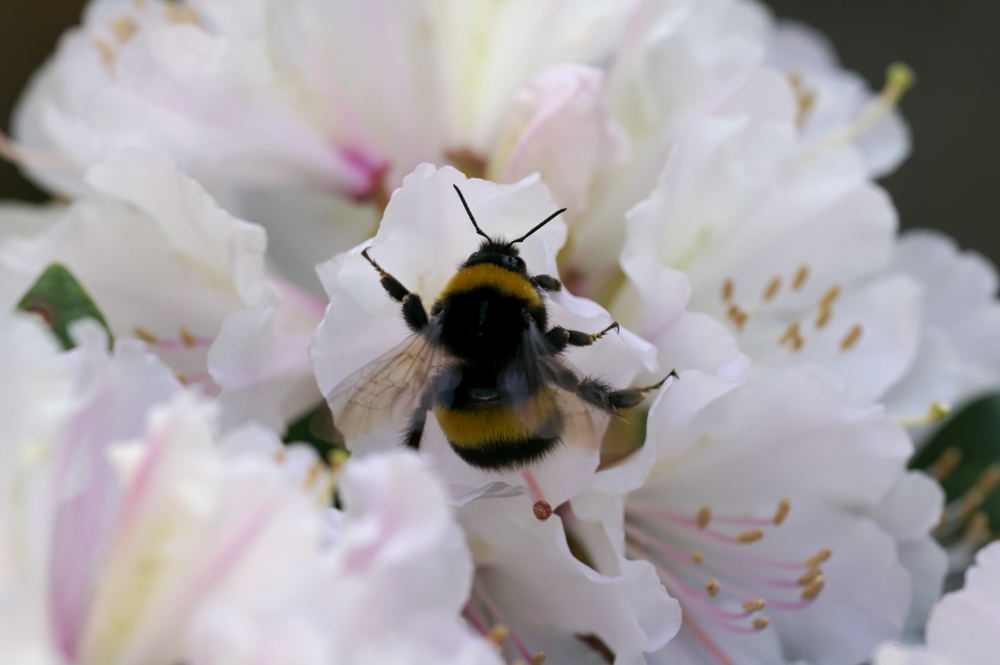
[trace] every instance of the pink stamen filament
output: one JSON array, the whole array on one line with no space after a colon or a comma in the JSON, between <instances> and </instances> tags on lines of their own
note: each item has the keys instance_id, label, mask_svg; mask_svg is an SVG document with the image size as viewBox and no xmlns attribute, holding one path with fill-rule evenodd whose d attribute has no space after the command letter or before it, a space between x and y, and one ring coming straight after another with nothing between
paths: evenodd
<instances>
[{"instance_id":1,"label":"pink stamen filament","mask_svg":"<svg viewBox=\"0 0 1000 665\"><path fill-rule=\"evenodd\" d=\"M506 627L508 632L507 636L518 650L525 662L531 662L533 655L528 649L499 608L482 588L482 584L474 584L473 589L473 595L493 617L494 621Z\"/></svg>"},{"instance_id":2,"label":"pink stamen filament","mask_svg":"<svg viewBox=\"0 0 1000 665\"><path fill-rule=\"evenodd\" d=\"M697 526L697 520L679 515L659 508L629 500L628 510L637 514L642 514L665 519L689 526ZM733 517L722 515L713 515L711 521L715 523L742 526L765 527L773 526L772 519L742 517Z\"/></svg>"},{"instance_id":3,"label":"pink stamen filament","mask_svg":"<svg viewBox=\"0 0 1000 665\"><path fill-rule=\"evenodd\" d=\"M214 342L214 338L200 337L194 337L187 341L170 339L160 339L153 345L165 350L175 350L210 347Z\"/></svg>"},{"instance_id":4,"label":"pink stamen filament","mask_svg":"<svg viewBox=\"0 0 1000 665\"><path fill-rule=\"evenodd\" d=\"M626 523L625 528L627 536L643 545L667 555L689 566L689 570L697 570L709 578L707 570L720 570L733 574L736 578L749 581L773 588L795 589L804 588L795 580L786 580L749 575L733 566L718 562L715 558L707 559L695 568L689 554L651 535L634 525ZM786 601L765 596L732 581L734 577L727 576L723 587L727 592L736 591L750 598L760 596L769 607L786 610L802 609L810 604L813 599L794 601ZM701 592L693 590L690 592L702 602ZM796 564L797 569L809 568L803 564ZM689 589L677 581L682 590ZM753 557L765 563L769 560ZM660 570L659 566L654 562L652 564Z\"/></svg>"}]
</instances>

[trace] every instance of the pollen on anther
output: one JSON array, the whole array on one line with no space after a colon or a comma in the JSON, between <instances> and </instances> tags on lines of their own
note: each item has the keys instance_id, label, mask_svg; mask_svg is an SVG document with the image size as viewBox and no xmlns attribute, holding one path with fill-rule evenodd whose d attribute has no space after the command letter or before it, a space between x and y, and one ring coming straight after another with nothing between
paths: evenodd
<instances>
[{"instance_id":1,"label":"pollen on anther","mask_svg":"<svg viewBox=\"0 0 1000 665\"><path fill-rule=\"evenodd\" d=\"M727 309L727 316L738 329L742 329L749 315L736 305L734 304Z\"/></svg>"},{"instance_id":2,"label":"pollen on anther","mask_svg":"<svg viewBox=\"0 0 1000 665\"><path fill-rule=\"evenodd\" d=\"M862 327L858 324L854 324L849 330L842 339L840 343L840 348L842 351L846 351L856 344L862 333Z\"/></svg>"},{"instance_id":3,"label":"pollen on anther","mask_svg":"<svg viewBox=\"0 0 1000 665\"><path fill-rule=\"evenodd\" d=\"M808 266L803 264L803 265L799 267L793 278L791 286L793 290L800 290L809 276L809 270Z\"/></svg>"},{"instance_id":4,"label":"pollen on anther","mask_svg":"<svg viewBox=\"0 0 1000 665\"><path fill-rule=\"evenodd\" d=\"M140 326L135 326L133 330L134 334L141 340L147 344L156 345L160 343L159 337L152 332Z\"/></svg>"},{"instance_id":5,"label":"pollen on anther","mask_svg":"<svg viewBox=\"0 0 1000 665\"><path fill-rule=\"evenodd\" d=\"M179 336L185 347L193 347L197 345L198 341L194 334L185 326L181 326L179 329Z\"/></svg>"},{"instance_id":6,"label":"pollen on anther","mask_svg":"<svg viewBox=\"0 0 1000 665\"><path fill-rule=\"evenodd\" d=\"M175 378L182 384L187 384L188 376L184 373L180 371L175 371L174 374Z\"/></svg>"},{"instance_id":7,"label":"pollen on anther","mask_svg":"<svg viewBox=\"0 0 1000 665\"><path fill-rule=\"evenodd\" d=\"M108 72L113 72L116 59L116 54L114 50L107 42L100 38L96 38L93 43L98 52L102 64Z\"/></svg>"},{"instance_id":8,"label":"pollen on anther","mask_svg":"<svg viewBox=\"0 0 1000 665\"><path fill-rule=\"evenodd\" d=\"M828 560L832 554L832 548L822 548L813 555L804 561L804 565L812 567L824 562Z\"/></svg>"},{"instance_id":9,"label":"pollen on anther","mask_svg":"<svg viewBox=\"0 0 1000 665\"><path fill-rule=\"evenodd\" d=\"M779 502L771 522L776 526L780 526L788 516L790 509L790 500L786 498L782 498Z\"/></svg>"},{"instance_id":10,"label":"pollen on anther","mask_svg":"<svg viewBox=\"0 0 1000 665\"><path fill-rule=\"evenodd\" d=\"M929 475L940 481L944 479L951 474L961 461L963 456L961 449L954 447L950 447L945 449L937 459L933 463L928 470Z\"/></svg>"},{"instance_id":11,"label":"pollen on anther","mask_svg":"<svg viewBox=\"0 0 1000 665\"><path fill-rule=\"evenodd\" d=\"M807 586L802 592L800 596L802 600L811 600L817 597L824 587L825 583L824 577L820 575Z\"/></svg>"},{"instance_id":12,"label":"pollen on anther","mask_svg":"<svg viewBox=\"0 0 1000 665\"><path fill-rule=\"evenodd\" d=\"M723 283L721 293L722 300L725 302L730 302L732 299L734 291L734 284L732 279L726 279Z\"/></svg>"},{"instance_id":13,"label":"pollen on anther","mask_svg":"<svg viewBox=\"0 0 1000 665\"><path fill-rule=\"evenodd\" d=\"M705 588L706 593L711 597L715 597L719 593L721 589L721 583L716 579L712 579L706 583Z\"/></svg>"},{"instance_id":14,"label":"pollen on anther","mask_svg":"<svg viewBox=\"0 0 1000 665\"><path fill-rule=\"evenodd\" d=\"M801 576L796 581L799 586L806 586L810 584L818 577L822 575L822 570L818 567L813 567Z\"/></svg>"},{"instance_id":15,"label":"pollen on anther","mask_svg":"<svg viewBox=\"0 0 1000 665\"><path fill-rule=\"evenodd\" d=\"M832 315L832 311L830 307L826 305L821 305L819 313L817 315L815 322L815 327L819 329L823 328L829 321Z\"/></svg>"},{"instance_id":16,"label":"pollen on anther","mask_svg":"<svg viewBox=\"0 0 1000 665\"><path fill-rule=\"evenodd\" d=\"M834 285L824 294L820 301L820 308L828 308L839 295L840 289L839 285Z\"/></svg>"},{"instance_id":17,"label":"pollen on anther","mask_svg":"<svg viewBox=\"0 0 1000 665\"><path fill-rule=\"evenodd\" d=\"M319 477L322 470L322 465L318 462L314 462L309 468L304 479L303 484L304 488L308 489L312 488Z\"/></svg>"},{"instance_id":18,"label":"pollen on anther","mask_svg":"<svg viewBox=\"0 0 1000 665\"><path fill-rule=\"evenodd\" d=\"M532 656L530 661L530 665L541 665L545 662L547 658L547 654L544 652L539 652Z\"/></svg>"},{"instance_id":19,"label":"pollen on anther","mask_svg":"<svg viewBox=\"0 0 1000 665\"><path fill-rule=\"evenodd\" d=\"M765 617L758 617L753 620L752 625L755 630L762 630L766 628L770 625L770 620Z\"/></svg>"},{"instance_id":20,"label":"pollen on anther","mask_svg":"<svg viewBox=\"0 0 1000 665\"><path fill-rule=\"evenodd\" d=\"M701 508L698 512L696 518L696 523L699 529L705 529L708 525L711 519L711 510L707 506Z\"/></svg>"},{"instance_id":21,"label":"pollen on anther","mask_svg":"<svg viewBox=\"0 0 1000 665\"><path fill-rule=\"evenodd\" d=\"M490 642L494 644L498 644L504 641L508 637L509 633L508 629L503 624L497 624L490 628L485 637Z\"/></svg>"},{"instance_id":22,"label":"pollen on anther","mask_svg":"<svg viewBox=\"0 0 1000 665\"><path fill-rule=\"evenodd\" d=\"M739 543L751 543L760 540L764 535L764 530L757 528L759 529L753 529L740 533L736 538Z\"/></svg>"},{"instance_id":23,"label":"pollen on anther","mask_svg":"<svg viewBox=\"0 0 1000 665\"><path fill-rule=\"evenodd\" d=\"M194 24L198 22L198 17L197 13L193 7L185 2L173 2L167 4L164 8L167 19L172 22L177 23L189 23Z\"/></svg>"},{"instance_id":24,"label":"pollen on anther","mask_svg":"<svg viewBox=\"0 0 1000 665\"><path fill-rule=\"evenodd\" d=\"M754 599L746 601L742 604L743 611L750 613L762 610L765 606L767 602L763 599Z\"/></svg>"},{"instance_id":25,"label":"pollen on anther","mask_svg":"<svg viewBox=\"0 0 1000 665\"><path fill-rule=\"evenodd\" d=\"M138 32L139 28L138 24L128 15L123 15L111 22L111 29L113 34L120 44L126 43Z\"/></svg>"},{"instance_id":26,"label":"pollen on anther","mask_svg":"<svg viewBox=\"0 0 1000 665\"><path fill-rule=\"evenodd\" d=\"M781 277L775 276L770 281L766 287L762 297L766 301L771 301L777 294L781 285Z\"/></svg>"},{"instance_id":27,"label":"pollen on anther","mask_svg":"<svg viewBox=\"0 0 1000 665\"><path fill-rule=\"evenodd\" d=\"M691 554L691 561L697 564L700 564L704 562L705 558L702 552L698 551L693 551Z\"/></svg>"}]
</instances>

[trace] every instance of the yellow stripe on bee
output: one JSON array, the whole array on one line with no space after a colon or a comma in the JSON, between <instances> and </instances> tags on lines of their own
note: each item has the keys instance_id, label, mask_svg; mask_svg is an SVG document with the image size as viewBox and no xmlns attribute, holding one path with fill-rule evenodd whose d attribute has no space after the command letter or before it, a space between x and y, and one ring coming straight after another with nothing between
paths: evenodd
<instances>
[{"instance_id":1,"label":"yellow stripe on bee","mask_svg":"<svg viewBox=\"0 0 1000 665\"><path fill-rule=\"evenodd\" d=\"M516 406L492 406L476 409L447 409L435 406L434 412L443 432L452 445L471 448L488 443L502 441L517 441L535 437L549 426L555 413L556 404L552 394L543 390Z\"/></svg>"},{"instance_id":2,"label":"yellow stripe on bee","mask_svg":"<svg viewBox=\"0 0 1000 665\"><path fill-rule=\"evenodd\" d=\"M528 279L514 272L489 263L485 263L464 268L458 271L445 286L441 297L452 294L468 292L479 288L492 287L504 294L525 301L532 307L539 307L543 304L538 292Z\"/></svg>"}]
</instances>

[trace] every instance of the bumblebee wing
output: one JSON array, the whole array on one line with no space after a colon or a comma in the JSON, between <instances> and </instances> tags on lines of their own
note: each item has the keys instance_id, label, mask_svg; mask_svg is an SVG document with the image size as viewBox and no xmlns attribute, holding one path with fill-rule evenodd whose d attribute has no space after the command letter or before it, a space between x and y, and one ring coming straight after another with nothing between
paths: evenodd
<instances>
[{"instance_id":1,"label":"bumblebee wing","mask_svg":"<svg viewBox=\"0 0 1000 665\"><path fill-rule=\"evenodd\" d=\"M347 440L369 432L388 423L401 423L408 419L417 408L438 372L448 363L449 357L437 343L438 330L433 323L428 331L409 337L397 346L343 380L327 397L337 428Z\"/></svg>"},{"instance_id":2,"label":"bumblebee wing","mask_svg":"<svg viewBox=\"0 0 1000 665\"><path fill-rule=\"evenodd\" d=\"M556 435L564 442L593 449L599 449L611 415L582 398L579 391L581 380L576 372L551 353L549 342L536 327L530 325L526 332L521 354L515 361L504 380L509 393L514 395L514 410L519 420L531 431L543 431L547 422L552 429L551 434ZM533 397L517 399L519 392ZM552 413L558 413L558 419L552 419Z\"/></svg>"}]
</instances>

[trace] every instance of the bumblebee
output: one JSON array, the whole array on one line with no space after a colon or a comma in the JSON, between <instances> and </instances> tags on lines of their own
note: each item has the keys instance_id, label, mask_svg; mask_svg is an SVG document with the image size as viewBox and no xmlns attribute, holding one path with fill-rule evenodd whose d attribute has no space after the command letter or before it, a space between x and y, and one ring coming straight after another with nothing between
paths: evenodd
<instances>
[{"instance_id":1,"label":"bumblebee","mask_svg":"<svg viewBox=\"0 0 1000 665\"><path fill-rule=\"evenodd\" d=\"M427 313L419 294L413 293L371 257L367 248L360 252L377 273L387 295L401 304L402 316L413 336L343 381L328 395L336 426L347 439L368 432L387 419L408 420L403 440L408 447L419 448L428 414L432 410L453 450L469 465L489 470L505 471L524 467L543 458L565 440L599 447L605 418L640 403L645 393L661 386L665 380L642 388L614 389L596 377L580 377L560 360L560 354L569 346L589 346L619 326L616 322L595 334L549 325L544 294L562 289L559 279L546 274L530 275L516 246L566 210L557 210L517 239L491 238L480 228L460 188L454 187L476 233L484 238L478 249L464 261Z\"/></svg>"}]
</instances>

